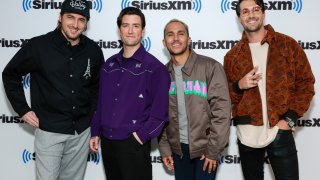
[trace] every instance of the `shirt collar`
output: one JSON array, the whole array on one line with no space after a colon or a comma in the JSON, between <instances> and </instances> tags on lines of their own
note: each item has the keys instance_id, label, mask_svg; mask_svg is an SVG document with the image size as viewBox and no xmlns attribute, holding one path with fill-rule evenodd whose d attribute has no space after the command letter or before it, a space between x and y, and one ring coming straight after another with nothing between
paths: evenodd
<instances>
[{"instance_id":1,"label":"shirt collar","mask_svg":"<svg viewBox=\"0 0 320 180\"><path fill-rule=\"evenodd\" d=\"M140 44L140 46L133 55L133 56L127 59L131 60L132 59L138 61L142 63L145 55L147 52L142 44ZM120 62L122 61L123 53L124 49L120 49L122 50L117 54L116 59L119 63Z\"/></svg>"},{"instance_id":2,"label":"shirt collar","mask_svg":"<svg viewBox=\"0 0 320 180\"><path fill-rule=\"evenodd\" d=\"M183 67L181 70L189 76L191 76L192 70L196 61L198 55L197 55L193 49L190 49L190 53L188 58ZM174 71L173 66L173 62L171 59L168 65L169 65L169 71L172 72Z\"/></svg>"}]
</instances>

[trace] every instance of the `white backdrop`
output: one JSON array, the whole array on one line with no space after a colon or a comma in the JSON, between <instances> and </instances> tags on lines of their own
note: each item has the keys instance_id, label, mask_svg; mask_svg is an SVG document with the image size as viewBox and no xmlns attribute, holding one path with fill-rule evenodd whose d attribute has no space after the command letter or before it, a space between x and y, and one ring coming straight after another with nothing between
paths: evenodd
<instances>
[{"instance_id":1,"label":"white backdrop","mask_svg":"<svg viewBox=\"0 0 320 180\"><path fill-rule=\"evenodd\" d=\"M186 22L189 26L194 49L198 53L212 57L222 63L224 55L241 36L242 28L237 20L234 8L236 2L231 0L186 0L182 1L156 0L151 1L117 0L92 0L91 20L86 34L100 45L106 59L120 50L119 36L117 32L116 19L122 8L128 6L134 6L140 8L145 13L147 24L143 43L147 50L157 57L164 63L168 63L168 54L162 44L164 26L171 18L177 18ZM61 0L1 0L0 13L0 72L26 40L52 30L56 27ZM266 15L266 23L272 24L275 30L289 35L296 39L305 50L309 59L314 74L317 81L320 73L320 66L315 64L319 61L320 43L320 25L317 19L320 15L319 11L320 1L310 0L290 0L284 1L272 0L264 1L267 8ZM30 180L35 179L33 138L34 129L21 121L8 102L1 81L0 90L0 141L1 145L0 158L0 179L17 179ZM320 141L316 138L320 136L320 107L319 82L315 83L316 94L309 110L298 122L297 131L295 135L299 159L301 180L320 180L319 166L320 158L318 154L320 150ZM217 180L242 179L240 160L236 144L235 128L232 126L229 147L222 155L219 161L220 165ZM88 154L88 166L85 178L87 180L91 179L100 180L105 179L100 155ZM173 175L165 171L161 162L156 142L154 142L151 156L153 164L153 180L174 180ZM265 166L266 180L274 179L271 172L270 167ZM29 85L28 76L23 81L28 98Z\"/></svg>"}]
</instances>

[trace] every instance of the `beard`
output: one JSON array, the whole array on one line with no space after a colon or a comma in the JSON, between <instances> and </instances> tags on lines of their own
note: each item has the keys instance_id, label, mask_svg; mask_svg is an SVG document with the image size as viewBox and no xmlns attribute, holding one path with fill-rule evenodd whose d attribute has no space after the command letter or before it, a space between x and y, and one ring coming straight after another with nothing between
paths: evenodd
<instances>
[{"instance_id":1,"label":"beard","mask_svg":"<svg viewBox=\"0 0 320 180\"><path fill-rule=\"evenodd\" d=\"M65 37L68 41L76 41L80 38L81 32L77 32L76 34L73 34L66 29L62 28L61 29L61 30Z\"/></svg>"}]
</instances>

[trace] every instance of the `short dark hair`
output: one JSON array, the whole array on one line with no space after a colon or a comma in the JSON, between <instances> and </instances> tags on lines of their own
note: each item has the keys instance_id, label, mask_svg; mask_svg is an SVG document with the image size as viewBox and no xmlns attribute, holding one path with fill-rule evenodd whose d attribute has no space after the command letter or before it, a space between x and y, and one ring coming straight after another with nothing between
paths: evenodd
<instances>
[{"instance_id":1,"label":"short dark hair","mask_svg":"<svg viewBox=\"0 0 320 180\"><path fill-rule=\"evenodd\" d=\"M189 36L189 29L187 24L180 20L176 19L174 19L170 20L165 26L164 31L164 39L166 35L166 30L168 25L171 23L176 22L182 24L184 27L188 36Z\"/></svg>"},{"instance_id":2,"label":"short dark hair","mask_svg":"<svg viewBox=\"0 0 320 180\"><path fill-rule=\"evenodd\" d=\"M142 25L142 29L144 29L146 24L145 17L141 10L137 8L133 7L126 7L128 8L124 8L120 13L117 19L117 24L119 29L122 23L122 20L123 16L128 15L138 15L140 17Z\"/></svg>"},{"instance_id":3,"label":"short dark hair","mask_svg":"<svg viewBox=\"0 0 320 180\"><path fill-rule=\"evenodd\" d=\"M255 1L256 4L261 7L262 12L264 13L265 12L265 8L263 0L252 0ZM239 18L240 15L240 3L244 1L245 0L238 0L238 2L236 6L236 13Z\"/></svg>"}]
</instances>

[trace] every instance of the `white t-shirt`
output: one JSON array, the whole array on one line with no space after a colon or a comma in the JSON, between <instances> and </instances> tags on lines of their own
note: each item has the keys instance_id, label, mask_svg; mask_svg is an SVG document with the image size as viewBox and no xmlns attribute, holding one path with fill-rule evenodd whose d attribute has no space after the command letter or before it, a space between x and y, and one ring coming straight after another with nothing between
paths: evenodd
<instances>
[{"instance_id":1,"label":"white t-shirt","mask_svg":"<svg viewBox=\"0 0 320 180\"><path fill-rule=\"evenodd\" d=\"M266 71L268 51L269 46L268 43L264 43L262 46L260 42L258 43L249 43L250 48L254 67L258 66L258 69L257 73L261 73L262 79L258 81L258 86L261 98L262 106L263 122L263 126L245 125L237 125L237 134L238 138L241 142L243 144L250 147L256 148L260 148L265 147L275 140L278 130L278 126L273 126L275 127L270 128L268 121L267 107L266 96Z\"/></svg>"}]
</instances>

